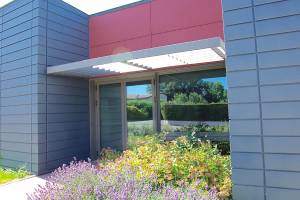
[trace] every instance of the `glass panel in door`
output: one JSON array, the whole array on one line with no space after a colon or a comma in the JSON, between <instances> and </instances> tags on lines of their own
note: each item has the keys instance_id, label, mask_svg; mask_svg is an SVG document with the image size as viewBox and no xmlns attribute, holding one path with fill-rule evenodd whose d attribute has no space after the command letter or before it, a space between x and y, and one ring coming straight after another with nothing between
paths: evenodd
<instances>
[{"instance_id":1,"label":"glass panel in door","mask_svg":"<svg viewBox=\"0 0 300 200\"><path fill-rule=\"evenodd\" d=\"M99 105L100 111L100 144L101 148L111 148L117 150L122 150L122 107L121 100L122 102L121 95L121 83L105 85L100 86L100 96L99 100L100 106Z\"/></svg>"}]
</instances>

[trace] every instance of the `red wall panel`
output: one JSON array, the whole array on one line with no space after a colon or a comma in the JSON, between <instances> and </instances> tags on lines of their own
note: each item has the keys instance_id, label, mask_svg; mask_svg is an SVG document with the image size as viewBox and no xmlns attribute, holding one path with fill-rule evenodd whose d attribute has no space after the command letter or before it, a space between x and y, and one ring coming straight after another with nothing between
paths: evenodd
<instances>
[{"instance_id":1,"label":"red wall panel","mask_svg":"<svg viewBox=\"0 0 300 200\"><path fill-rule=\"evenodd\" d=\"M156 34L158 33L162 33L174 30L182 29L190 27L208 24L214 23L222 21L221 3L220 0L154 0L151 4L151 25L152 33Z\"/></svg>"},{"instance_id":2,"label":"red wall panel","mask_svg":"<svg viewBox=\"0 0 300 200\"><path fill-rule=\"evenodd\" d=\"M155 47L167 45L178 43L180 43L197 40L210 38L218 36L222 38L222 35L220 35L220 32L223 32L223 24L224 23L220 22L219 23L215 23L206 25L183 29L157 34L152 35L152 47Z\"/></svg>"},{"instance_id":3,"label":"red wall panel","mask_svg":"<svg viewBox=\"0 0 300 200\"><path fill-rule=\"evenodd\" d=\"M150 26L150 4L144 4L143 5L137 6L131 8L125 9L121 11L109 13L105 15L90 18L90 42L92 47L95 46L126 40L148 35L151 35Z\"/></svg>"},{"instance_id":4,"label":"red wall panel","mask_svg":"<svg viewBox=\"0 0 300 200\"><path fill-rule=\"evenodd\" d=\"M223 38L223 26L221 0L153 0L149 2L103 15L90 17L90 57L97 57L114 54L126 51L133 51L148 48L178 43L215 37L219 37Z\"/></svg>"},{"instance_id":5,"label":"red wall panel","mask_svg":"<svg viewBox=\"0 0 300 200\"><path fill-rule=\"evenodd\" d=\"M149 37L145 37L128 40L113 43L105 45L96 46L91 48L90 51L90 57L93 58L97 57L111 55L126 52L134 51L136 50L149 48L151 45L151 36L147 36Z\"/></svg>"}]
</instances>

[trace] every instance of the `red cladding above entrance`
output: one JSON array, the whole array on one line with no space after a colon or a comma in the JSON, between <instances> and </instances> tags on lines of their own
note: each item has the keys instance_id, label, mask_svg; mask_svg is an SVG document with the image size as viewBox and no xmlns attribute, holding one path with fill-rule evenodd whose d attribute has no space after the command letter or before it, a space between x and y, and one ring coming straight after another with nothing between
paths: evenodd
<instances>
[{"instance_id":1,"label":"red cladding above entrance","mask_svg":"<svg viewBox=\"0 0 300 200\"><path fill-rule=\"evenodd\" d=\"M90 57L92 58L120 53L173 44L216 37L223 37L223 26L221 0L153 0L148 2L102 15L96 16L92 16L90 20Z\"/></svg>"}]
</instances>

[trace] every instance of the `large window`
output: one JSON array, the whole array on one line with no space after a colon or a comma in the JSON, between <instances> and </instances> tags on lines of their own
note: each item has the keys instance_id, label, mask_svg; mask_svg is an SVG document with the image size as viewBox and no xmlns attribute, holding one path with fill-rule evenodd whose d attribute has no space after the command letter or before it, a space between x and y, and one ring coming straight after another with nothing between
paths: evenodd
<instances>
[{"instance_id":1,"label":"large window","mask_svg":"<svg viewBox=\"0 0 300 200\"><path fill-rule=\"evenodd\" d=\"M168 135L171 139L178 136L194 133L200 137L207 134L221 138L224 136L224 138L228 138L228 114L227 91L227 84L225 74L225 70L215 70L192 72L177 74L166 75L160 76L160 92L161 100L160 104L161 120L161 125L163 132L172 133ZM224 151L224 153L229 153L229 142L227 142L227 146Z\"/></svg>"},{"instance_id":2,"label":"large window","mask_svg":"<svg viewBox=\"0 0 300 200\"><path fill-rule=\"evenodd\" d=\"M132 148L140 143L144 142L145 136L153 133L153 101L152 88L151 81L142 81L140 82L131 82L126 84L127 90L127 120L128 140L127 145L128 143L128 148Z\"/></svg>"}]
</instances>

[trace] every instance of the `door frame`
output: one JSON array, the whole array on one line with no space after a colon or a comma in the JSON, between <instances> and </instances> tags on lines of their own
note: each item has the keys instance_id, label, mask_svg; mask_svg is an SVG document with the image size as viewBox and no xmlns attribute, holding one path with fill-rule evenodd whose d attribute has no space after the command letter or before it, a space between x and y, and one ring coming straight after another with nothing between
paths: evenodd
<instances>
[{"instance_id":1,"label":"door frame","mask_svg":"<svg viewBox=\"0 0 300 200\"><path fill-rule=\"evenodd\" d=\"M153 126L154 130L157 130L158 125L157 115L156 113L158 109L156 101L160 99L156 95L157 92L155 91L157 87L155 83L159 83L155 78L159 76L155 74L145 76L128 78L114 79L107 80L105 79L100 79L90 80L90 136L90 153L92 159L95 159L100 155L101 151L101 132L100 125L101 127L100 120L100 97L101 95L100 90L100 86L113 84L117 83L121 83L121 107L122 129L122 148L124 151L127 147L128 135L127 110L127 91L126 84L131 82L144 81L150 81L152 87L153 93L152 97L153 107ZM160 118L159 121L160 124Z\"/></svg>"}]
</instances>

